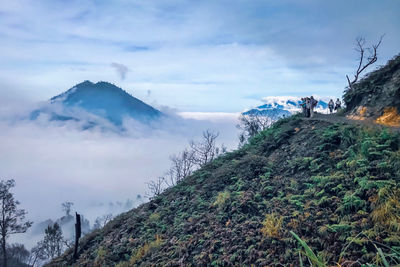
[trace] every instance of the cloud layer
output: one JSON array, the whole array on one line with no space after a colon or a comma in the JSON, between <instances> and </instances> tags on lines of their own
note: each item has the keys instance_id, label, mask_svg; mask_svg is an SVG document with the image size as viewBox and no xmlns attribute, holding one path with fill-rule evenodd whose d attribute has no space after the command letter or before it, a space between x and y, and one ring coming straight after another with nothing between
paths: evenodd
<instances>
[{"instance_id":1,"label":"cloud layer","mask_svg":"<svg viewBox=\"0 0 400 267\"><path fill-rule=\"evenodd\" d=\"M191 139L195 140L200 138L202 131L208 129L220 132L219 143L223 143L232 149L236 147L237 142L235 125L236 117L219 118L217 122L206 120L192 119L195 115L189 116L185 119L173 114L155 127L150 128L133 121L126 121L125 125L128 130L122 134L112 131L105 131L99 128L83 131L79 123L71 121L66 123L50 122L44 117L37 121L21 120L22 116L3 112L0 121L0 161L1 179L15 179L16 185L14 190L16 199L21 201L21 207L28 211L28 218L36 222L59 218L62 214L61 203L68 201L75 202L74 209L81 213L93 223L95 218L109 212L107 203L118 201L123 202L127 199L135 199L138 194L144 196L147 190L146 183L164 174L170 166L169 156L183 150Z\"/></svg>"}]
</instances>

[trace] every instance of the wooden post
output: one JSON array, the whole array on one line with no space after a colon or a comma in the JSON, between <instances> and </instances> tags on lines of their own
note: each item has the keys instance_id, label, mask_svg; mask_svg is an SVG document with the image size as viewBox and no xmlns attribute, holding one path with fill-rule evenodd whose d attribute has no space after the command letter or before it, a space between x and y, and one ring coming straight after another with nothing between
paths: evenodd
<instances>
[{"instance_id":1,"label":"wooden post","mask_svg":"<svg viewBox=\"0 0 400 267\"><path fill-rule=\"evenodd\" d=\"M75 261L78 257L77 253L78 251L79 238L81 237L81 218L80 214L76 213L75 233L75 243L73 259L74 257Z\"/></svg>"}]
</instances>

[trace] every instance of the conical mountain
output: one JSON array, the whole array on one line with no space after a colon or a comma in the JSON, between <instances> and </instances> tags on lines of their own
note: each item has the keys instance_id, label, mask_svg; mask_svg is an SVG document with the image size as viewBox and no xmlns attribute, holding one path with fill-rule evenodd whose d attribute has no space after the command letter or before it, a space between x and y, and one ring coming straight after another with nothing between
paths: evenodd
<instances>
[{"instance_id":1,"label":"conical mountain","mask_svg":"<svg viewBox=\"0 0 400 267\"><path fill-rule=\"evenodd\" d=\"M42 112L51 114L51 119L56 120L85 120L84 115L95 115L108 121L117 126L122 125L124 119L128 118L137 120L143 122L147 122L159 118L162 113L156 109L136 98L120 88L108 82L101 82L93 83L88 80L76 85L67 91L59 95L52 98L49 105L35 112L32 117L35 118ZM93 121L93 116L89 118Z\"/></svg>"}]
</instances>

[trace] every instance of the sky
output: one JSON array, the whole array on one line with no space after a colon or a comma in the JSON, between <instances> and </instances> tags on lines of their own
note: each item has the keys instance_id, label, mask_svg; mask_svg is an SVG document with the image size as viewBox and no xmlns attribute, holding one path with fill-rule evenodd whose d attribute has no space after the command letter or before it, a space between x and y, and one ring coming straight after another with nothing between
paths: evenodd
<instances>
[{"instance_id":1,"label":"sky","mask_svg":"<svg viewBox=\"0 0 400 267\"><path fill-rule=\"evenodd\" d=\"M377 42L381 35L385 34L379 53L377 67L399 53L400 33L400 2L396 0L349 0L327 1L264 0L196 1L172 0L158 1L118 0L114 1L96 0L12 0L0 0L0 94L1 104L22 101L44 101L85 80L112 82L144 101L157 106L167 106L185 112L238 112L260 103L260 99L267 96L288 95L298 96L315 94L320 95L341 96L346 84L345 75L353 73L357 64L357 54L354 50L355 37L364 36L369 44Z\"/></svg>"}]
</instances>

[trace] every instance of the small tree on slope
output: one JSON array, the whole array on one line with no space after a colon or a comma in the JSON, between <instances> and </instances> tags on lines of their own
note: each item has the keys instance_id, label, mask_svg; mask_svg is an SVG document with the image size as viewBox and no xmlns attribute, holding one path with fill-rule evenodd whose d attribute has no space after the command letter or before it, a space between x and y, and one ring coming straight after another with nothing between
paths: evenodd
<instances>
[{"instance_id":1,"label":"small tree on slope","mask_svg":"<svg viewBox=\"0 0 400 267\"><path fill-rule=\"evenodd\" d=\"M11 179L6 181L4 180L0 181L0 229L2 254L3 258L2 261L4 267L7 267L7 258L6 243L7 239L11 234L24 233L33 223L29 221L24 222L26 213L26 211L22 209L18 209L19 202L15 200L13 195L10 191L11 188L15 186L15 181Z\"/></svg>"}]
</instances>

